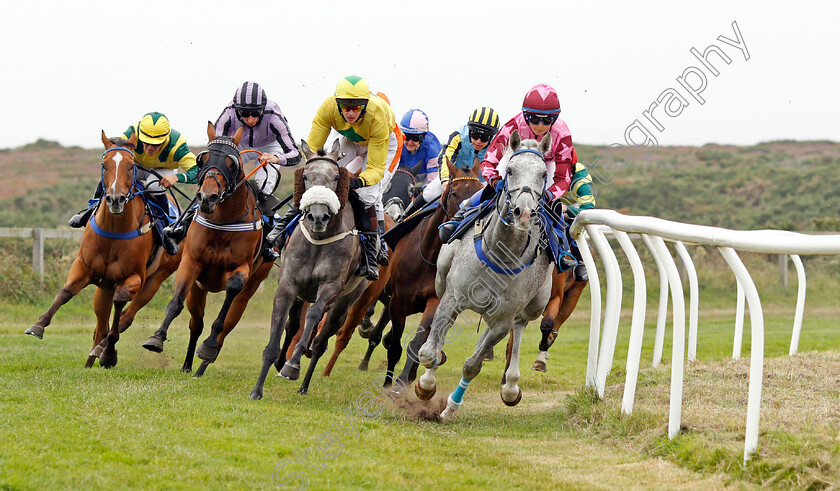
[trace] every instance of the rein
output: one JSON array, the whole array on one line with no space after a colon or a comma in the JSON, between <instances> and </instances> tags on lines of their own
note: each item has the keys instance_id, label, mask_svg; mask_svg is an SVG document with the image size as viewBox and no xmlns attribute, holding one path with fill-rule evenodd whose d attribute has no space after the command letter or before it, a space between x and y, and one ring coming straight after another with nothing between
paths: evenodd
<instances>
[{"instance_id":1,"label":"rein","mask_svg":"<svg viewBox=\"0 0 840 491\"><path fill-rule=\"evenodd\" d=\"M316 245L324 245L336 242L345 238L350 235L357 236L359 235L359 231L355 228L345 232L323 239L313 239L309 232L304 224L299 224L299 228L300 228L304 236L311 244Z\"/></svg>"},{"instance_id":2,"label":"rein","mask_svg":"<svg viewBox=\"0 0 840 491\"><path fill-rule=\"evenodd\" d=\"M544 180L542 190L538 193L526 186L513 189L508 189L508 176L506 172L503 182L504 205L501 200L497 200L496 206L496 210L503 224L507 226L513 226L510 222L511 218L511 193L522 192L527 192L533 196L538 205L538 209L544 205L544 201L546 185ZM522 149L512 153L511 158L519 154L532 153L538 156L545 164L545 158L539 151L532 149ZM500 203L504 209L507 209L507 213L503 214L499 208Z\"/></svg>"}]
</instances>

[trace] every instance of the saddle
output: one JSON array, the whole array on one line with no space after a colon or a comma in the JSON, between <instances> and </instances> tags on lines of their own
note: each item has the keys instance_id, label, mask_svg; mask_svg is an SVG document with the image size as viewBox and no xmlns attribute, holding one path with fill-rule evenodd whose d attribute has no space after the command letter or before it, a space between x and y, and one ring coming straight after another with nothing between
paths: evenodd
<instances>
[{"instance_id":1,"label":"saddle","mask_svg":"<svg viewBox=\"0 0 840 491\"><path fill-rule=\"evenodd\" d=\"M422 208L394 226L383 235L383 239L391 250L395 248L400 239L409 233L426 217L432 215L440 204L440 202L436 200L428 203Z\"/></svg>"},{"instance_id":2,"label":"saddle","mask_svg":"<svg viewBox=\"0 0 840 491\"><path fill-rule=\"evenodd\" d=\"M483 201L476 206L467 208L464 212L464 217L458 225L456 229L447 243L450 243L463 237L468 230L470 230L476 221L488 215L490 211L492 211L496 203L496 196L493 196L491 199Z\"/></svg>"}]
</instances>

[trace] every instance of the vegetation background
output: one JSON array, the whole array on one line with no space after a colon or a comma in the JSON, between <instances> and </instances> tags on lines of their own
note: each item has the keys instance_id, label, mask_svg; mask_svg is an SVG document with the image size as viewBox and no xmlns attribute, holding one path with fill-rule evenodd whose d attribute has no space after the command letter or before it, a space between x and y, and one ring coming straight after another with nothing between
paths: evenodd
<instances>
[{"instance_id":1,"label":"vegetation background","mask_svg":"<svg viewBox=\"0 0 840 491\"><path fill-rule=\"evenodd\" d=\"M583 390L589 327L589 296L587 292L555 342L546 375L530 371L540 333L535 323L526 330L521 361L523 402L515 408L504 407L498 398L501 358L489 363L467 393L459 418L447 424L418 418L438 406L459 381L461 364L475 346L477 315L459 318L459 335L446 344L450 362L439 370L440 392L429 407L411 399L391 404L375 387L386 358L380 347L367 373L355 370L368 343L355 336L330 378L317 376L306 399L295 394L298 383L269 379L263 401L248 400L265 343L277 268L269 277L204 379L195 380L179 371L187 342L186 311L174 324L163 354L148 353L139 346L157 327L174 285L171 277L120 341L120 363L114 370L82 369L92 335L91 287L63 307L42 341L21 334L52 301L79 246L73 240L47 240L44 279L32 275L30 241L3 238L0 243L0 408L0 489L120 487L125 488L292 488L305 482L311 489L397 489L440 488L599 489L750 488L759 486L816 489L840 487L840 333L837 329L840 257L805 257L809 292L799 356L787 357L796 293L795 274L787 288L780 284L775 255L743 254L758 286L766 317L766 362L758 456L742 465L750 341L748 319L742 360L731 360L735 280L713 248L690 247L701 281L698 362L687 365L682 434L673 441L666 439L671 350L668 332L662 366L650 366L658 293L655 270L647 267L649 296L643 361L633 416L620 415L630 309L624 308L618 346L604 402ZM627 213L738 229L779 228L809 232L838 230L840 144L828 142L774 142L751 146L660 147L652 158L596 168L605 179L596 181L599 206ZM64 148L43 139L21 148L0 150L0 227L59 227L89 199L99 176L100 149ZM357 401L367 392L377 394L385 408L373 417L361 418ZM604 147L577 145L582 162L603 159ZM220 299L211 298L207 317L218 311ZM277 196L290 192L290 180L283 178ZM625 285L624 304L632 302L632 285ZM652 267L652 258L640 247L643 260Z\"/></svg>"}]
</instances>

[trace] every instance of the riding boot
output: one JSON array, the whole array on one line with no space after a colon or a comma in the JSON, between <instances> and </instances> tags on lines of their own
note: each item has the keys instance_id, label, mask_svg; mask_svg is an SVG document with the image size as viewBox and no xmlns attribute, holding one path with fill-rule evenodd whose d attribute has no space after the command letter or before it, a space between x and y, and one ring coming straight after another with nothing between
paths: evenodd
<instances>
[{"instance_id":1,"label":"riding boot","mask_svg":"<svg viewBox=\"0 0 840 491\"><path fill-rule=\"evenodd\" d=\"M177 244L170 238L165 235L163 226L163 222L159 219L154 219L152 228L156 236L167 254L171 256L174 256L178 254L179 248Z\"/></svg>"},{"instance_id":2,"label":"riding boot","mask_svg":"<svg viewBox=\"0 0 840 491\"><path fill-rule=\"evenodd\" d=\"M560 270L563 271L576 267L578 264L574 257L567 253L562 255L559 261Z\"/></svg>"},{"instance_id":3,"label":"riding boot","mask_svg":"<svg viewBox=\"0 0 840 491\"><path fill-rule=\"evenodd\" d=\"M584 263L580 262L574 269L575 280L579 282L585 282L589 280L587 271Z\"/></svg>"},{"instance_id":4,"label":"riding boot","mask_svg":"<svg viewBox=\"0 0 840 491\"><path fill-rule=\"evenodd\" d=\"M361 223L363 224L361 233L364 237L362 255L359 266L355 274L371 281L375 281L379 279L378 263L378 252L380 241L376 216L375 206L371 206L365 210L366 214L366 221L364 216Z\"/></svg>"},{"instance_id":5,"label":"riding boot","mask_svg":"<svg viewBox=\"0 0 840 491\"><path fill-rule=\"evenodd\" d=\"M186 210L178 221L171 225L164 228L164 234L177 243L180 243L185 237L188 229L197 211L197 206Z\"/></svg>"},{"instance_id":6,"label":"riding boot","mask_svg":"<svg viewBox=\"0 0 840 491\"><path fill-rule=\"evenodd\" d=\"M163 225L168 221L169 201L165 193L154 193L149 196L156 206L150 206L153 214L156 215L153 219L161 225L157 226L162 245L168 254L172 256L176 255L179 249L178 245L173 239L166 235Z\"/></svg>"},{"instance_id":7,"label":"riding boot","mask_svg":"<svg viewBox=\"0 0 840 491\"><path fill-rule=\"evenodd\" d=\"M401 221L415 213L424 207L427 203L421 194L414 198L406 209L401 216L400 221Z\"/></svg>"},{"instance_id":8,"label":"riding boot","mask_svg":"<svg viewBox=\"0 0 840 491\"><path fill-rule=\"evenodd\" d=\"M378 256L377 261L379 265L386 266L389 264L388 247L383 238L384 232L384 220L378 220L378 229L380 241L379 248L379 252Z\"/></svg>"},{"instance_id":9,"label":"riding boot","mask_svg":"<svg viewBox=\"0 0 840 491\"><path fill-rule=\"evenodd\" d=\"M89 220L96 208L96 205L94 204L85 209L81 210L76 214L71 217L68 223L72 228L81 228L85 226Z\"/></svg>"},{"instance_id":10,"label":"riding boot","mask_svg":"<svg viewBox=\"0 0 840 491\"><path fill-rule=\"evenodd\" d=\"M89 205L88 207L80 211L72 217L70 219L68 223L72 228L81 228L85 226L94 212L98 204L94 203ZM94 200L101 198L103 191L101 184L97 186L94 195Z\"/></svg>"},{"instance_id":11,"label":"riding boot","mask_svg":"<svg viewBox=\"0 0 840 491\"><path fill-rule=\"evenodd\" d=\"M449 240L464 217L467 207L461 207L451 219L443 224L439 228L439 237L444 244L448 243Z\"/></svg>"},{"instance_id":12,"label":"riding boot","mask_svg":"<svg viewBox=\"0 0 840 491\"><path fill-rule=\"evenodd\" d=\"M265 232L266 229L264 227L264 237L263 244L262 257L265 262L273 262L278 259L279 259L280 255L274 247L274 245L266 238L270 232Z\"/></svg>"},{"instance_id":13,"label":"riding boot","mask_svg":"<svg viewBox=\"0 0 840 491\"><path fill-rule=\"evenodd\" d=\"M286 228L292 220L300 214L301 210L292 206L291 206L284 216L277 222L272 230L266 235L266 241L276 246L279 251L282 251L286 241Z\"/></svg>"}]
</instances>

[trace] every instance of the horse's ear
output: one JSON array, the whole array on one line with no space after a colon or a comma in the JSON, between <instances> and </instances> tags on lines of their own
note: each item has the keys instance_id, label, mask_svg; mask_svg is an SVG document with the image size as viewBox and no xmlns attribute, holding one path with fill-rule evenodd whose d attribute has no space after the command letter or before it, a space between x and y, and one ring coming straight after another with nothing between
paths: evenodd
<instances>
[{"instance_id":1,"label":"horse's ear","mask_svg":"<svg viewBox=\"0 0 840 491\"><path fill-rule=\"evenodd\" d=\"M304 139L301 139L301 142L300 149L304 156L306 161L310 160L315 154L311 149L308 144Z\"/></svg>"},{"instance_id":2,"label":"horse's ear","mask_svg":"<svg viewBox=\"0 0 840 491\"><path fill-rule=\"evenodd\" d=\"M454 176L457 175L458 171L457 167L454 166L448 156L445 157L445 162L449 172L450 176Z\"/></svg>"},{"instance_id":3,"label":"horse's ear","mask_svg":"<svg viewBox=\"0 0 840 491\"><path fill-rule=\"evenodd\" d=\"M213 141L216 137L215 128L212 122L208 121L207 132L208 137L208 141Z\"/></svg>"},{"instance_id":4,"label":"horse's ear","mask_svg":"<svg viewBox=\"0 0 840 491\"><path fill-rule=\"evenodd\" d=\"M339 167L339 178L336 187L336 194L339 200L342 209L347 202L349 196L350 184L350 174L348 170L343 167Z\"/></svg>"},{"instance_id":5,"label":"horse's ear","mask_svg":"<svg viewBox=\"0 0 840 491\"><path fill-rule=\"evenodd\" d=\"M127 143L133 150L136 146L137 142L137 133L134 131L132 131L131 135L127 141ZM103 134L104 136L104 131Z\"/></svg>"},{"instance_id":6,"label":"horse's ear","mask_svg":"<svg viewBox=\"0 0 840 491\"><path fill-rule=\"evenodd\" d=\"M294 180L293 197L294 207L299 209L302 196L305 191L305 184L303 178L303 173L305 169L302 167L294 170Z\"/></svg>"},{"instance_id":7,"label":"horse's ear","mask_svg":"<svg viewBox=\"0 0 840 491\"><path fill-rule=\"evenodd\" d=\"M510 136L509 141L509 146L511 150L515 152L519 149L521 142L521 137L518 131L518 129L514 129Z\"/></svg>"},{"instance_id":8,"label":"horse's ear","mask_svg":"<svg viewBox=\"0 0 840 491\"><path fill-rule=\"evenodd\" d=\"M548 155L551 149L552 141L552 137L550 133L546 133L545 135L539 144L538 151L544 156Z\"/></svg>"},{"instance_id":9,"label":"horse's ear","mask_svg":"<svg viewBox=\"0 0 840 491\"><path fill-rule=\"evenodd\" d=\"M233 143L238 146L241 140L243 132L243 127L240 126L235 133L233 137Z\"/></svg>"},{"instance_id":10,"label":"horse's ear","mask_svg":"<svg viewBox=\"0 0 840 491\"><path fill-rule=\"evenodd\" d=\"M101 139L105 149L109 148L109 145L111 145L110 141L103 130L101 132Z\"/></svg>"},{"instance_id":11,"label":"horse's ear","mask_svg":"<svg viewBox=\"0 0 840 491\"><path fill-rule=\"evenodd\" d=\"M338 139L335 139L327 155L328 156L334 160L337 161L339 160L340 148L340 143Z\"/></svg>"}]
</instances>

